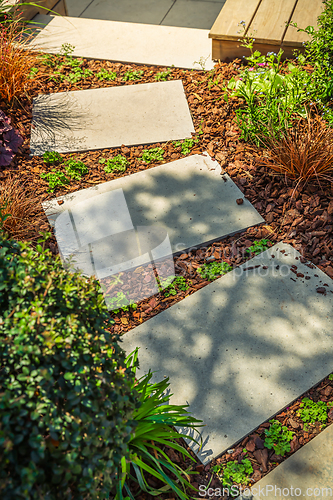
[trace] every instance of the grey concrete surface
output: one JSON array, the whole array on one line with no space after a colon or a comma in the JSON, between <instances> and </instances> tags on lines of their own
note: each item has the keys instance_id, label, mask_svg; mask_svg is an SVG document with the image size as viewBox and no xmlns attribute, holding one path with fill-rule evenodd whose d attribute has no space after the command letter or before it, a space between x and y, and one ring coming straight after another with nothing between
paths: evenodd
<instances>
[{"instance_id":1,"label":"grey concrete surface","mask_svg":"<svg viewBox=\"0 0 333 500\"><path fill-rule=\"evenodd\" d=\"M164 24L169 25L164 21L168 19L171 26L186 27L190 27L202 29L210 29L223 6L226 0L127 0L66 0L69 16L78 16L86 18L98 19L159 25Z\"/></svg>"},{"instance_id":2,"label":"grey concrete surface","mask_svg":"<svg viewBox=\"0 0 333 500\"><path fill-rule=\"evenodd\" d=\"M306 500L317 498L323 499L332 497L333 493L333 463L332 454L333 432L333 425L331 425L317 436L253 486L252 491L252 496L246 496L249 500L252 498L258 500L288 500L296 497L300 497Z\"/></svg>"},{"instance_id":3,"label":"grey concrete surface","mask_svg":"<svg viewBox=\"0 0 333 500\"><path fill-rule=\"evenodd\" d=\"M166 376L170 376L171 403L180 404L189 403L189 410L197 418L202 419L205 425L202 432L203 448L194 450L202 462L206 463L230 447L332 371L333 340L332 323L333 297L333 281L315 267L311 269L300 262L298 252L288 245L280 243L253 259L127 333L123 337L122 345L128 354L139 345L140 375L152 369L155 382ZM326 296L316 292L317 287L324 287L327 291ZM291 270L291 265L297 265L298 278Z\"/></svg>"},{"instance_id":4,"label":"grey concrete surface","mask_svg":"<svg viewBox=\"0 0 333 500\"><path fill-rule=\"evenodd\" d=\"M195 131L181 80L172 81L66 92L39 96L33 100L33 117L30 146L32 154L41 155L46 151L71 152L109 148L124 145L134 145L154 143L191 137L191 133Z\"/></svg>"},{"instance_id":5,"label":"grey concrete surface","mask_svg":"<svg viewBox=\"0 0 333 500\"><path fill-rule=\"evenodd\" d=\"M73 259L73 263L87 275L95 274L100 278L131 268L154 259L156 261L178 251L236 232L264 221L246 198L241 206L236 203L236 199L243 197L242 193L225 173L225 181L220 174L221 167L207 155L193 155L188 157L70 194L43 204L50 222L55 228L55 233L59 247L64 260ZM64 203L58 205L60 198Z\"/></svg>"},{"instance_id":6,"label":"grey concrete surface","mask_svg":"<svg viewBox=\"0 0 333 500\"><path fill-rule=\"evenodd\" d=\"M63 43L69 43L75 47L73 55L77 57L133 63L180 67L188 69L200 69L200 65L195 62L202 58L206 61L205 69L209 70L213 68L215 63L211 60L211 41L208 37L209 30L162 26L146 24L80 18L76 17L59 17L38 15L33 21L40 23L38 27L40 31L31 44L34 49L51 53L59 53Z\"/></svg>"},{"instance_id":7,"label":"grey concrete surface","mask_svg":"<svg viewBox=\"0 0 333 500\"><path fill-rule=\"evenodd\" d=\"M219 14L223 6L224 3L204 0L203 1L195 0L177 0L164 18L161 24L168 26L181 26L189 28L198 28L210 30Z\"/></svg>"}]
</instances>

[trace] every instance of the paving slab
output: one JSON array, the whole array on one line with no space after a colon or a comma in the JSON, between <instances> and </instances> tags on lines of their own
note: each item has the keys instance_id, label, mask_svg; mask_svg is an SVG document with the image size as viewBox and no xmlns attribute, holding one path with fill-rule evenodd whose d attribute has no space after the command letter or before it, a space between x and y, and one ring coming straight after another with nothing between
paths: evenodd
<instances>
[{"instance_id":1,"label":"paving slab","mask_svg":"<svg viewBox=\"0 0 333 500\"><path fill-rule=\"evenodd\" d=\"M33 117L30 146L32 154L41 155L46 151L57 151L61 153L117 147L124 145L135 145L162 142L170 140L189 138L195 131L181 79L164 82L160 82L66 92L44 95L40 95L33 100Z\"/></svg>"},{"instance_id":2,"label":"paving slab","mask_svg":"<svg viewBox=\"0 0 333 500\"><path fill-rule=\"evenodd\" d=\"M129 353L138 346L140 365L139 376L152 369L155 381L166 376L170 377L171 404L189 403L189 409L195 417L203 420L206 426L202 432L203 448L194 450L202 462L206 463L223 452L326 376L332 371L333 337L331 322L333 306L333 281L316 267L310 268L300 262L300 254L289 245L280 243L168 309L162 312L124 335L122 347ZM315 292L319 286L326 290L326 295Z\"/></svg>"},{"instance_id":3,"label":"paving slab","mask_svg":"<svg viewBox=\"0 0 333 500\"><path fill-rule=\"evenodd\" d=\"M194 28L211 29L225 2L221 2L202 0L177 0L163 19L162 24L168 26L178 26L180 25L189 28Z\"/></svg>"},{"instance_id":4,"label":"paving slab","mask_svg":"<svg viewBox=\"0 0 333 500\"><path fill-rule=\"evenodd\" d=\"M330 426L313 439L253 486L252 491L252 495L242 496L242 498L261 500L288 500L292 498L299 497L306 499L312 499L316 497L321 499L333 497L333 460L332 453L333 431L333 425Z\"/></svg>"},{"instance_id":5,"label":"paving slab","mask_svg":"<svg viewBox=\"0 0 333 500\"><path fill-rule=\"evenodd\" d=\"M55 228L55 233L60 251L65 262L72 258L72 264L88 276L94 274L100 279L143 264L162 259L182 250L234 233L264 221L247 199L240 206L235 201L244 196L227 174L221 175L221 166L206 154L191 156L127 176L123 177L46 202L43 205L50 222Z\"/></svg>"},{"instance_id":6,"label":"paving slab","mask_svg":"<svg viewBox=\"0 0 333 500\"><path fill-rule=\"evenodd\" d=\"M34 49L55 54L59 53L63 44L68 43L74 46L73 56L94 59L153 65L172 66L188 69L201 69L197 61L204 60L206 70L212 69L215 63L211 60L212 47L208 29L197 29L126 22L55 16L38 15L34 19L40 30L31 44Z\"/></svg>"}]
</instances>

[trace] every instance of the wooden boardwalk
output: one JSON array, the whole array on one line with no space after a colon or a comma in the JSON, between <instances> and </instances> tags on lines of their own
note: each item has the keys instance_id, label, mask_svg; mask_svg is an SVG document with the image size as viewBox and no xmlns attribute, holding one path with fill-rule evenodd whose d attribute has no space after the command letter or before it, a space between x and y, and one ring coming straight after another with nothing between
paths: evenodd
<instances>
[{"instance_id":1,"label":"wooden boardwalk","mask_svg":"<svg viewBox=\"0 0 333 500\"><path fill-rule=\"evenodd\" d=\"M212 57L216 60L222 60L240 58L245 55L249 55L248 49L244 48L239 40L242 36L247 36L255 39L254 48L264 54L268 52L278 52L281 47L284 51L284 57L292 57L294 48L301 49L304 41L309 39L308 35L288 25L291 22L295 22L299 27L304 29L308 26L317 26L317 19L323 9L324 5L322 0L227 0L208 35L212 40ZM239 22L245 22L245 33L240 26Z\"/></svg>"}]
</instances>

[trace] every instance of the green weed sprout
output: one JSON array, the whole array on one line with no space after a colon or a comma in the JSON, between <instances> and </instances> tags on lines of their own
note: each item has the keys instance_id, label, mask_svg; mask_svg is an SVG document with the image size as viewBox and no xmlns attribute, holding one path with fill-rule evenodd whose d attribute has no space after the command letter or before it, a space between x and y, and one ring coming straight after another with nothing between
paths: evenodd
<instances>
[{"instance_id":1,"label":"green weed sprout","mask_svg":"<svg viewBox=\"0 0 333 500\"><path fill-rule=\"evenodd\" d=\"M136 310L137 306L137 304L130 299L128 297L128 293L125 294L124 292L118 292L116 296L111 298L107 297L105 298L108 309L109 309L116 314L120 312L121 311L127 312L131 309Z\"/></svg>"},{"instance_id":2,"label":"green weed sprout","mask_svg":"<svg viewBox=\"0 0 333 500\"><path fill-rule=\"evenodd\" d=\"M269 449L274 449L275 454L282 456L284 456L286 452L290 452L291 448L290 443L293 437L293 432L288 430L287 426L283 426L278 420L271 419L269 424L271 424L269 428L265 430L265 438L264 445Z\"/></svg>"},{"instance_id":3,"label":"green weed sprout","mask_svg":"<svg viewBox=\"0 0 333 500\"><path fill-rule=\"evenodd\" d=\"M252 246L250 246L247 250L247 252L256 254L257 255L268 249L268 245L267 247L269 240L267 239L262 239L259 241L254 241Z\"/></svg>"},{"instance_id":4,"label":"green weed sprout","mask_svg":"<svg viewBox=\"0 0 333 500\"><path fill-rule=\"evenodd\" d=\"M59 186L64 186L68 185L70 181L69 180L65 175L63 172L58 171L55 169L53 169L52 172L44 173L40 174L40 175L42 179L46 179L49 183L49 187L48 192L54 192L55 189Z\"/></svg>"},{"instance_id":5,"label":"green weed sprout","mask_svg":"<svg viewBox=\"0 0 333 500\"><path fill-rule=\"evenodd\" d=\"M147 150L148 149L143 150L143 153L141 158L145 163L158 162L163 161L164 150L161 148L156 147L158 148L154 148Z\"/></svg>"},{"instance_id":6,"label":"green weed sprout","mask_svg":"<svg viewBox=\"0 0 333 500\"><path fill-rule=\"evenodd\" d=\"M82 176L88 173L88 168L84 163L80 161L76 161L72 159L66 162L67 167L66 165L65 169L68 175L72 178L76 180L81 180Z\"/></svg>"},{"instance_id":7,"label":"green weed sprout","mask_svg":"<svg viewBox=\"0 0 333 500\"><path fill-rule=\"evenodd\" d=\"M63 158L58 152L54 151L46 151L43 155L43 159L46 164L61 163L63 162Z\"/></svg>"},{"instance_id":8,"label":"green weed sprout","mask_svg":"<svg viewBox=\"0 0 333 500\"><path fill-rule=\"evenodd\" d=\"M303 398L299 408L301 408L298 412L299 416L305 425L304 426L304 430L306 430L308 424L314 424L319 421L321 424L325 424L327 420L327 406L325 402L321 401L315 402L308 398Z\"/></svg>"},{"instance_id":9,"label":"green weed sprout","mask_svg":"<svg viewBox=\"0 0 333 500\"><path fill-rule=\"evenodd\" d=\"M143 71L143 70L138 71L136 70L130 70L126 72L125 73L123 77L123 81L134 81L140 79L141 79L142 76L144 72Z\"/></svg>"},{"instance_id":10,"label":"green weed sprout","mask_svg":"<svg viewBox=\"0 0 333 500\"><path fill-rule=\"evenodd\" d=\"M165 297L174 296L177 294L177 290L181 291L185 291L189 289L189 286L185 278L181 276L173 277L175 276L170 276L164 280L161 281L161 286L159 286L160 291L163 291L163 293Z\"/></svg>"},{"instance_id":11,"label":"green weed sprout","mask_svg":"<svg viewBox=\"0 0 333 500\"><path fill-rule=\"evenodd\" d=\"M220 477L223 486L230 488L235 484L248 484L250 480L249 476L253 473L253 468L250 460L246 458L239 463L236 461L230 461L225 465L218 465L214 466L212 470Z\"/></svg>"},{"instance_id":12,"label":"green weed sprout","mask_svg":"<svg viewBox=\"0 0 333 500\"><path fill-rule=\"evenodd\" d=\"M204 279L207 280L212 281L217 278L217 277L225 274L231 271L233 268L232 266L225 262L217 263L219 262L210 262L204 264L197 269L198 274Z\"/></svg>"},{"instance_id":13,"label":"green weed sprout","mask_svg":"<svg viewBox=\"0 0 333 500\"><path fill-rule=\"evenodd\" d=\"M116 72L109 71L104 68L102 68L96 75L97 78L101 80L112 81L116 80L117 74Z\"/></svg>"},{"instance_id":14,"label":"green weed sprout","mask_svg":"<svg viewBox=\"0 0 333 500\"><path fill-rule=\"evenodd\" d=\"M100 164L105 164L104 171L107 173L111 173L115 171L119 171L121 172L126 171L127 166L129 162L128 161L124 156L118 154L113 158L108 159L102 158L99 161Z\"/></svg>"},{"instance_id":15,"label":"green weed sprout","mask_svg":"<svg viewBox=\"0 0 333 500\"><path fill-rule=\"evenodd\" d=\"M173 143L175 148L177 148L181 146L181 153L184 155L186 155L190 153L190 151L194 145L194 144L198 142L198 138L194 139L186 139L183 141L174 141Z\"/></svg>"},{"instance_id":16,"label":"green weed sprout","mask_svg":"<svg viewBox=\"0 0 333 500\"><path fill-rule=\"evenodd\" d=\"M158 81L167 81L169 76L171 73L171 68L169 68L165 71L162 71L157 73L155 76L155 80Z\"/></svg>"}]
</instances>

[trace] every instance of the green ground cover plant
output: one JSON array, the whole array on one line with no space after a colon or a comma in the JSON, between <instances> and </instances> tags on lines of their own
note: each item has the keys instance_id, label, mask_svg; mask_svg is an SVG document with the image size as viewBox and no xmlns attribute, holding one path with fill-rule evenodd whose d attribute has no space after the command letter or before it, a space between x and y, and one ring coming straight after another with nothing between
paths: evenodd
<instances>
[{"instance_id":1,"label":"green ground cover plant","mask_svg":"<svg viewBox=\"0 0 333 500\"><path fill-rule=\"evenodd\" d=\"M128 161L125 157L119 154L112 158L107 159L103 158L102 157L99 161L100 164L105 164L104 171L107 173L111 173L115 171L119 171L122 172L126 171L127 166L129 162Z\"/></svg>"},{"instance_id":2,"label":"green ground cover plant","mask_svg":"<svg viewBox=\"0 0 333 500\"><path fill-rule=\"evenodd\" d=\"M269 248L268 246L269 240L267 239L262 239L258 241L256 239L253 243L247 250L248 253L253 253L256 255L260 254L261 253Z\"/></svg>"},{"instance_id":3,"label":"green ground cover plant","mask_svg":"<svg viewBox=\"0 0 333 500\"><path fill-rule=\"evenodd\" d=\"M65 169L67 173L72 179L79 180L81 179L83 175L87 174L89 170L87 166L81 161L79 161L74 159L70 159L65 162Z\"/></svg>"},{"instance_id":4,"label":"green ground cover plant","mask_svg":"<svg viewBox=\"0 0 333 500\"><path fill-rule=\"evenodd\" d=\"M228 461L227 464L216 465L212 469L220 478L224 487L231 489L234 484L238 484L247 485L250 480L249 476L253 473L253 468L250 460L246 458L239 463L236 461Z\"/></svg>"},{"instance_id":5,"label":"green ground cover plant","mask_svg":"<svg viewBox=\"0 0 333 500\"><path fill-rule=\"evenodd\" d=\"M186 500L190 498L186 490L196 489L190 484L190 474L197 473L182 470L179 465L172 461L166 453L166 447L172 448L176 452L189 459L195 461L186 450L178 444L177 440L183 436L195 442L194 439L176 431L175 427L194 429L198 428L202 423L190 415L187 410L188 405L176 405L170 404L169 384L169 377L155 383L150 382L153 375L150 371L136 382L135 389L139 395L140 407L134 411L133 417L136 424L135 430L132 434L128 444L130 452L129 460L123 457L119 470L117 490L115 500L135 500L141 490L155 496L169 491L180 500ZM137 364L138 348L127 357L126 366L136 372ZM164 484L160 488L152 486L147 481L147 472ZM132 492L129 483L130 478L139 486L139 491Z\"/></svg>"},{"instance_id":6,"label":"green ground cover plant","mask_svg":"<svg viewBox=\"0 0 333 500\"><path fill-rule=\"evenodd\" d=\"M147 149L143 150L142 157L141 155L141 160L147 163L155 162L159 162L163 161L164 150L161 148L156 147L158 148Z\"/></svg>"},{"instance_id":7,"label":"green ground cover plant","mask_svg":"<svg viewBox=\"0 0 333 500\"><path fill-rule=\"evenodd\" d=\"M268 429L265 430L265 438L264 445L269 449L274 449L275 454L282 456L291 451L290 442L293 437L294 433L288 430L287 426L283 426L278 420L273 419L269 421L271 425Z\"/></svg>"},{"instance_id":8,"label":"green ground cover plant","mask_svg":"<svg viewBox=\"0 0 333 500\"><path fill-rule=\"evenodd\" d=\"M218 277L231 271L233 268L232 266L225 262L210 262L204 264L197 269L198 274L204 279L207 280L212 281Z\"/></svg>"},{"instance_id":9,"label":"green ground cover plant","mask_svg":"<svg viewBox=\"0 0 333 500\"><path fill-rule=\"evenodd\" d=\"M198 142L198 141L197 137L196 139L192 138L193 139L185 139L182 141L174 141L173 143L175 148L181 147L181 152L184 156L185 155L189 154L191 149L193 148L194 144Z\"/></svg>"},{"instance_id":10,"label":"green ground cover plant","mask_svg":"<svg viewBox=\"0 0 333 500\"><path fill-rule=\"evenodd\" d=\"M328 408L326 403L322 401L315 402L310 399L306 397L302 399L300 406L300 410L298 411L298 415L304 424L304 430L307 428L308 424L314 424L319 421L321 424L325 424L327 420L327 412Z\"/></svg>"},{"instance_id":11,"label":"green ground cover plant","mask_svg":"<svg viewBox=\"0 0 333 500\"><path fill-rule=\"evenodd\" d=\"M49 165L58 163L62 163L64 161L62 156L57 152L55 151L46 151L43 155L43 159L45 163Z\"/></svg>"},{"instance_id":12,"label":"green ground cover plant","mask_svg":"<svg viewBox=\"0 0 333 500\"><path fill-rule=\"evenodd\" d=\"M133 81L141 79L143 74L143 70L128 70L130 71L126 71L123 77L123 81Z\"/></svg>"},{"instance_id":13,"label":"green ground cover plant","mask_svg":"<svg viewBox=\"0 0 333 500\"><path fill-rule=\"evenodd\" d=\"M102 69L97 74L96 72L96 77L100 80L113 81L116 79L117 75L117 73L112 71L107 70L104 68Z\"/></svg>"},{"instance_id":14,"label":"green ground cover plant","mask_svg":"<svg viewBox=\"0 0 333 500\"><path fill-rule=\"evenodd\" d=\"M0 235L0 361L1 365L0 376L0 499L63 500L106 500L114 486L120 461L129 459L128 443L136 424L132 418L133 413L139 406L133 373L125 364L125 355L118 343L118 337L111 335L107 329L112 325L102 294L98 294L98 281L65 271L59 258L44 249L45 239L50 235L44 234L34 251L28 245L9 240Z\"/></svg>"},{"instance_id":15,"label":"green ground cover plant","mask_svg":"<svg viewBox=\"0 0 333 500\"><path fill-rule=\"evenodd\" d=\"M180 276L174 277L176 276L170 276L164 280L161 281L161 286L160 284L159 288L161 292L162 290L165 297L174 296L176 295L178 291L185 291L189 289L189 285L184 277Z\"/></svg>"},{"instance_id":16,"label":"green ground cover plant","mask_svg":"<svg viewBox=\"0 0 333 500\"><path fill-rule=\"evenodd\" d=\"M130 311L131 309L134 310L137 308L137 304L130 299L127 292L125 293L121 291L119 293L118 291L116 296L111 298L107 296L105 298L108 309L117 314L121 311L126 312Z\"/></svg>"},{"instance_id":17,"label":"green ground cover plant","mask_svg":"<svg viewBox=\"0 0 333 500\"><path fill-rule=\"evenodd\" d=\"M68 185L70 181L69 180L65 175L64 173L53 168L51 172L43 173L40 174L40 177L47 180L49 184L48 192L54 192L54 190L58 187L64 187Z\"/></svg>"},{"instance_id":18,"label":"green ground cover plant","mask_svg":"<svg viewBox=\"0 0 333 500\"><path fill-rule=\"evenodd\" d=\"M157 81L167 81L171 73L171 68L167 68L167 70L159 72L155 75L156 82Z\"/></svg>"}]
</instances>

